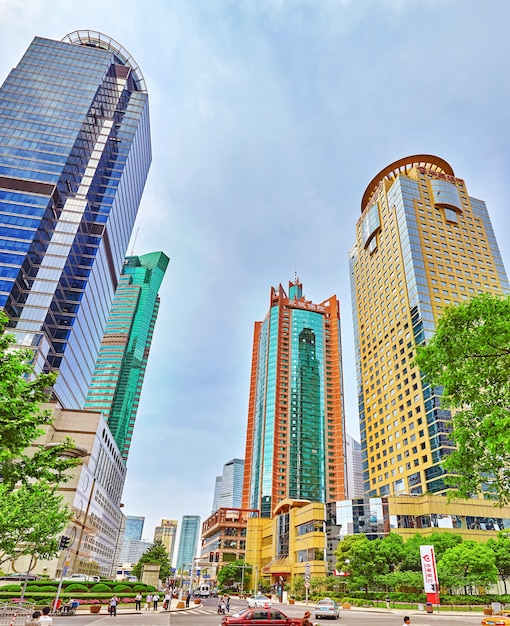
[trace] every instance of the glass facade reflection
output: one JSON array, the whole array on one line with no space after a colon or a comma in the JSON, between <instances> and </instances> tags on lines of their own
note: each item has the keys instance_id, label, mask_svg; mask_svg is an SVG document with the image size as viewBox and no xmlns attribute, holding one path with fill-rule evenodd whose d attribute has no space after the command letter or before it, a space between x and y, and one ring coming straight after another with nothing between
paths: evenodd
<instances>
[{"instance_id":1,"label":"glass facade reflection","mask_svg":"<svg viewBox=\"0 0 510 626\"><path fill-rule=\"evenodd\" d=\"M447 161L432 155L415 155L391 164L374 177L363 196L361 216L356 225L356 241L349 254L363 473L365 495L377 497L446 492L442 462L453 449L450 412L441 408L441 390L429 386L414 363L415 348L432 337L438 320L447 306L461 302L480 292L509 293L510 287L485 203L469 196L465 182L456 176Z\"/></svg>"},{"instance_id":2,"label":"glass facade reflection","mask_svg":"<svg viewBox=\"0 0 510 626\"><path fill-rule=\"evenodd\" d=\"M324 502L328 499L343 497L345 492L343 391L342 384L339 307L335 296L318 305L304 299L301 284L297 280L289 285L289 296L281 287L271 289L271 308L264 321L256 323L252 367L252 377L248 421L243 499L243 506L260 510L263 517L270 517L275 506L286 498Z\"/></svg>"},{"instance_id":3,"label":"glass facade reflection","mask_svg":"<svg viewBox=\"0 0 510 626\"><path fill-rule=\"evenodd\" d=\"M193 563L197 553L199 535L201 523L199 516L193 515L184 515L182 518L178 548L176 566L178 571L181 569L189 569L189 566Z\"/></svg>"},{"instance_id":4,"label":"glass facade reflection","mask_svg":"<svg viewBox=\"0 0 510 626\"><path fill-rule=\"evenodd\" d=\"M125 462L128 456L155 325L159 309L159 299L158 292L170 260L162 251L139 256L131 256L126 258L110 312L85 404L85 409L102 412Z\"/></svg>"},{"instance_id":5,"label":"glass facade reflection","mask_svg":"<svg viewBox=\"0 0 510 626\"><path fill-rule=\"evenodd\" d=\"M17 66L11 72L0 89L0 305L10 318L10 325L19 345L34 348L37 370L59 370L54 392L65 408L83 408L89 383L151 161L148 98L140 71L120 45L98 33L82 32L69 34L63 42L36 37Z\"/></svg>"}]
</instances>

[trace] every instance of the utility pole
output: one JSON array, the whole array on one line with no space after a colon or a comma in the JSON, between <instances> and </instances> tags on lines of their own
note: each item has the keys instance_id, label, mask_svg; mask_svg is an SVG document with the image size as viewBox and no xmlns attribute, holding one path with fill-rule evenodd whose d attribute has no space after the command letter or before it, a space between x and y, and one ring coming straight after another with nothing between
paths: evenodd
<instances>
[{"instance_id":1,"label":"utility pole","mask_svg":"<svg viewBox=\"0 0 510 626\"><path fill-rule=\"evenodd\" d=\"M70 536L61 536L59 546L62 550L67 548L67 551L61 573L59 584L54 602L53 601L52 613L55 614L56 612L60 595L64 578L68 574L70 552L75 540L76 534L76 528L77 527L73 526L70 532Z\"/></svg>"}]
</instances>

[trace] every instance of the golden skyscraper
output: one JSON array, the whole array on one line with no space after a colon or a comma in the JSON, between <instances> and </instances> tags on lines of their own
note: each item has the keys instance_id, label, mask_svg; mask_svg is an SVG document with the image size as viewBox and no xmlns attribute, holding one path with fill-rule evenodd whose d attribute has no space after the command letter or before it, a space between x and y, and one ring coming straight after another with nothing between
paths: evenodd
<instances>
[{"instance_id":1,"label":"golden skyscraper","mask_svg":"<svg viewBox=\"0 0 510 626\"><path fill-rule=\"evenodd\" d=\"M450 413L440 408L439 390L431 388L422 381L419 369L412 366L416 346L432 336L438 319L447 306L467 299L480 292L501 293L509 291L509 284L485 203L468 195L464 181L456 177L451 166L441 158L429 155L418 155L402 159L384 168L369 184L362 199L361 216L356 225L356 241L349 254L351 275L358 398L365 491L368 496L431 493L445 493L441 461L453 449L450 437Z\"/></svg>"}]
</instances>

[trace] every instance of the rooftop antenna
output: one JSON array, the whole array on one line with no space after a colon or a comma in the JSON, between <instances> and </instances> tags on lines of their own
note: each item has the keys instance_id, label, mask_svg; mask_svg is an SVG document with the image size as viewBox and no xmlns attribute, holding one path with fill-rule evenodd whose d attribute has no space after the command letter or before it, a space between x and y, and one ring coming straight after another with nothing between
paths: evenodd
<instances>
[{"instance_id":1,"label":"rooftop antenna","mask_svg":"<svg viewBox=\"0 0 510 626\"><path fill-rule=\"evenodd\" d=\"M297 270L297 267L295 267L294 279L294 284L296 284L297 285L299 281Z\"/></svg>"},{"instance_id":2,"label":"rooftop antenna","mask_svg":"<svg viewBox=\"0 0 510 626\"><path fill-rule=\"evenodd\" d=\"M137 227L137 228L133 242L132 248L131 251L131 255L129 256L134 256L134 251L135 245L139 230L139 227Z\"/></svg>"}]
</instances>

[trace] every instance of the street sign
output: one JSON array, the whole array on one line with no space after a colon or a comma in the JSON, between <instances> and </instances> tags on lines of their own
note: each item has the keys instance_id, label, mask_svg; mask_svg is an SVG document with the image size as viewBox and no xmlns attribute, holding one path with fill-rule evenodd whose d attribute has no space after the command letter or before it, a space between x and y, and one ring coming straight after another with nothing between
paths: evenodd
<instances>
[{"instance_id":1,"label":"street sign","mask_svg":"<svg viewBox=\"0 0 510 626\"><path fill-rule=\"evenodd\" d=\"M310 584L307 580L304 584L304 585L307 590L310 586Z\"/></svg>"},{"instance_id":2,"label":"street sign","mask_svg":"<svg viewBox=\"0 0 510 626\"><path fill-rule=\"evenodd\" d=\"M310 578L308 574L305 574L305 582L308 582Z\"/></svg>"},{"instance_id":3,"label":"street sign","mask_svg":"<svg viewBox=\"0 0 510 626\"><path fill-rule=\"evenodd\" d=\"M308 576L310 574L310 570L311 566L309 562L307 562L305 566L305 572Z\"/></svg>"}]
</instances>

